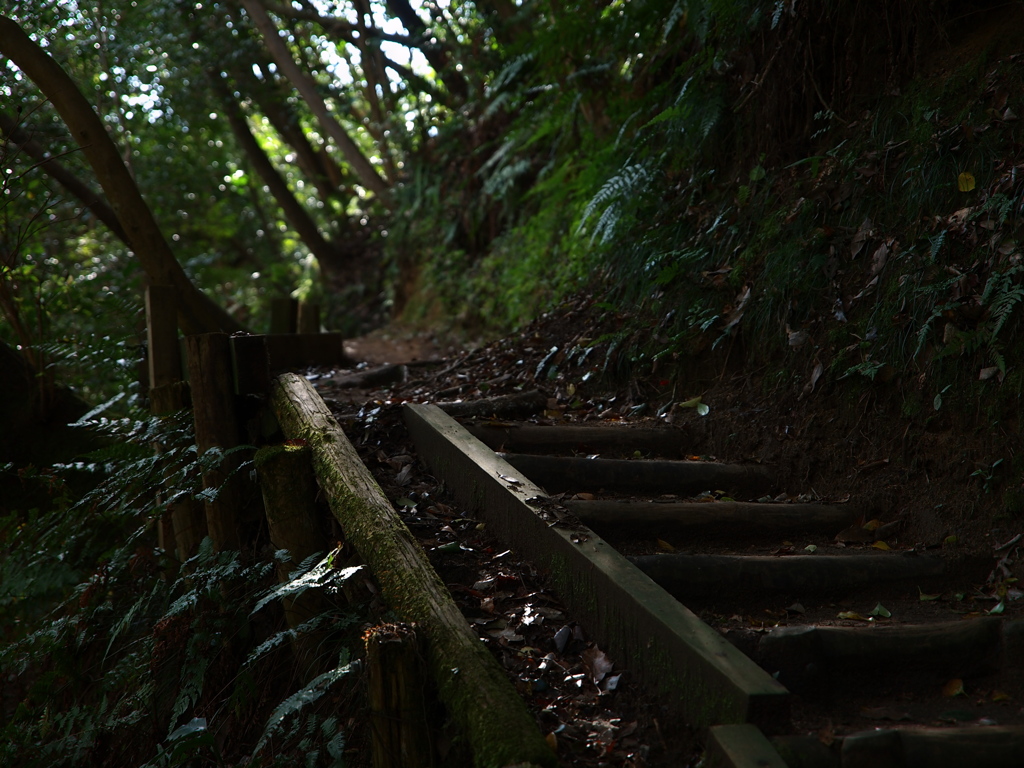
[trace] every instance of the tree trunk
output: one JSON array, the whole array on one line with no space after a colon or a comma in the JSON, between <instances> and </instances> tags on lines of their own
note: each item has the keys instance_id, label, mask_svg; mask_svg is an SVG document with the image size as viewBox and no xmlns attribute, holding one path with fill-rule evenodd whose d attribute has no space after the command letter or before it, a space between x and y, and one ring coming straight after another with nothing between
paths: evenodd
<instances>
[{"instance_id":1,"label":"tree trunk","mask_svg":"<svg viewBox=\"0 0 1024 768\"><path fill-rule=\"evenodd\" d=\"M239 107L230 97L218 73L210 72L210 80L214 88L222 97L223 109L234 136L254 169L270 191L289 224L301 240L320 263L329 263L338 259L338 254L334 246L322 236L317 224L291 191L286 182L253 136Z\"/></svg>"},{"instance_id":2,"label":"tree trunk","mask_svg":"<svg viewBox=\"0 0 1024 768\"><path fill-rule=\"evenodd\" d=\"M555 758L512 684L467 623L427 559L425 553L382 492L318 394L303 377L287 373L276 380L272 389L272 405L286 437L307 439L313 451L314 467L321 485L347 537L378 579L385 600L402 620L418 626L427 643L427 659L441 699L471 748L476 766L505 766L515 764L554 765Z\"/></svg>"},{"instance_id":3,"label":"tree trunk","mask_svg":"<svg viewBox=\"0 0 1024 768\"><path fill-rule=\"evenodd\" d=\"M175 257L101 121L77 87L64 70L11 19L0 15L0 50L36 84L57 110L90 163L127 237L128 243L152 283L173 286L179 290L179 324L186 335L217 330L234 331L243 329L238 322L191 283Z\"/></svg>"}]
</instances>

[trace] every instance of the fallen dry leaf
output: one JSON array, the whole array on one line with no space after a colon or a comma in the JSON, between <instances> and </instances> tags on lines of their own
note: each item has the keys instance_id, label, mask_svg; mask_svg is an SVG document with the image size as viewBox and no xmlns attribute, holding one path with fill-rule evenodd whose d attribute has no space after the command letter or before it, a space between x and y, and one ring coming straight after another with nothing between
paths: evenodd
<instances>
[{"instance_id":1,"label":"fallen dry leaf","mask_svg":"<svg viewBox=\"0 0 1024 768\"><path fill-rule=\"evenodd\" d=\"M874 621L871 617L867 617L853 611L844 611L839 613L837 617L841 619L868 622Z\"/></svg>"},{"instance_id":2,"label":"fallen dry leaf","mask_svg":"<svg viewBox=\"0 0 1024 768\"><path fill-rule=\"evenodd\" d=\"M600 648L595 645L587 649L581 654L584 667L588 672L590 679L596 684L601 682L613 668L613 663Z\"/></svg>"},{"instance_id":3,"label":"fallen dry leaf","mask_svg":"<svg viewBox=\"0 0 1024 768\"><path fill-rule=\"evenodd\" d=\"M865 218L851 241L851 258L856 258L864 247L866 241L873 233L873 224L870 218Z\"/></svg>"},{"instance_id":4,"label":"fallen dry leaf","mask_svg":"<svg viewBox=\"0 0 1024 768\"><path fill-rule=\"evenodd\" d=\"M965 695L965 692L962 679L954 678L947 682L942 689L942 694L944 697L951 698L961 695Z\"/></svg>"}]
</instances>

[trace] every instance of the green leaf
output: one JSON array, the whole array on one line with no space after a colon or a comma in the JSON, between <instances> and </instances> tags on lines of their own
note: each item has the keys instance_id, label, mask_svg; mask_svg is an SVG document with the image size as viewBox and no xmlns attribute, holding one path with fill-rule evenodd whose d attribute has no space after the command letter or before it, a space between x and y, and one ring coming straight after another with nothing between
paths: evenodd
<instances>
[{"instance_id":1,"label":"green leaf","mask_svg":"<svg viewBox=\"0 0 1024 768\"><path fill-rule=\"evenodd\" d=\"M886 618L891 618L891 612L886 608L879 602L876 606L870 613L871 616Z\"/></svg>"}]
</instances>

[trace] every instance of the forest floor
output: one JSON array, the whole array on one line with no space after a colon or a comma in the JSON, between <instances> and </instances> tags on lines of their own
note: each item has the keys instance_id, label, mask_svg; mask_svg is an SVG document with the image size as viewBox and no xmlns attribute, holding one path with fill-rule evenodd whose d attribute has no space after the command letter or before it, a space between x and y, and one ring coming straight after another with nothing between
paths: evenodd
<instances>
[{"instance_id":1,"label":"forest floor","mask_svg":"<svg viewBox=\"0 0 1024 768\"><path fill-rule=\"evenodd\" d=\"M346 350L360 364L352 371L309 371L313 382L355 442L386 493L398 505L473 626L506 668L566 765L682 765L696 762L698 740L667 719L667 710L622 674L546 589L543 575L482 533L417 459L399 416L400 403L478 399L540 388L549 406L530 420L547 424L622 420L677 429L686 453L694 457L756 462L774 467L786 496L855 505L860 523L833 538L769 542L772 554L799 553L809 542L818 547L934 551L951 560L976 564L972 588L909 599L878 592L900 623L982 614L1000 604L1005 615L1019 617L1024 607L1014 581L1024 574L1019 547L1024 518L1009 502L1019 491L1002 483L999 458L1014 447L1015 424L987 425L980 413L960 413L936 400L912 413L906 403L921 401L924 376L907 372L887 381L835 380L825 372L779 377L780 364L748 370L739 345L715 355L615 378L608 372L628 369L618 357L630 354L630 345L612 340L624 321L583 297L507 338L469 350L439 338L390 328L350 342ZM839 611L866 615L873 606L827 600L807 607L799 618L783 600L736 596L725 615L698 605L689 606L742 647L745 638L797 619L847 626L860 621L837 618ZM833 736L875 726L889 716L865 706L844 721L822 724L796 706L795 725ZM384 385L358 386L365 372L384 370L387 364L404 364ZM1020 700L1000 697L1000 723L1024 718ZM701 552L703 541L676 542L675 546ZM697 396L709 409L703 417L692 405ZM608 661L614 666L600 678L592 673ZM868 534L880 526L885 539Z\"/></svg>"}]
</instances>

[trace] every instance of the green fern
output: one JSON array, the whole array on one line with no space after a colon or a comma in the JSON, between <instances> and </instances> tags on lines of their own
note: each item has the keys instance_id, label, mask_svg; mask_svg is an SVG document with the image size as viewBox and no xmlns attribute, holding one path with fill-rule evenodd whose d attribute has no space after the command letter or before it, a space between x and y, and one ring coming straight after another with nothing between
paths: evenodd
<instances>
[{"instance_id":1,"label":"green fern","mask_svg":"<svg viewBox=\"0 0 1024 768\"><path fill-rule=\"evenodd\" d=\"M334 683L359 669L359 662L350 660L347 651L342 653L335 668L318 676L307 685L281 702L272 713L255 748L251 759L254 760L262 752L268 741L280 731L287 720L326 694Z\"/></svg>"},{"instance_id":2,"label":"green fern","mask_svg":"<svg viewBox=\"0 0 1024 768\"><path fill-rule=\"evenodd\" d=\"M653 175L643 164L635 163L623 167L620 171L603 185L586 206L577 229L577 235L585 231L588 222L598 209L605 208L595 225L590 239L593 243L598 237L603 244L614 237L627 200L640 196L651 183Z\"/></svg>"},{"instance_id":3,"label":"green fern","mask_svg":"<svg viewBox=\"0 0 1024 768\"><path fill-rule=\"evenodd\" d=\"M1016 277L1023 269L1019 266L1015 266L1005 272L992 276L987 284L981 301L983 305L988 304L991 317L991 341L994 341L1010 317L1013 311L1024 299L1024 288L1016 283ZM989 303L992 294L996 294Z\"/></svg>"}]
</instances>

